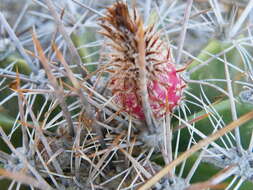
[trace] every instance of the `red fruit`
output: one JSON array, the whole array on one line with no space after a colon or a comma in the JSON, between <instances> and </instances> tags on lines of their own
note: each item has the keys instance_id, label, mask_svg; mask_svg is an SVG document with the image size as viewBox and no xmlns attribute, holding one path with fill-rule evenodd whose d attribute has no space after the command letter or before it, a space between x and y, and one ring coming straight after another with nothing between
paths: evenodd
<instances>
[{"instance_id":1,"label":"red fruit","mask_svg":"<svg viewBox=\"0 0 253 190\"><path fill-rule=\"evenodd\" d=\"M176 71L175 66L171 63L164 63L163 66L164 67L162 72L158 73L154 79L149 79L147 84L149 96L149 102L153 112L156 118L159 118L163 116L167 113L170 113L179 103L182 97L184 83ZM114 101L118 104L122 106L126 112L140 119L144 120L145 118L142 108L141 99L137 90L134 85L128 85L120 87L121 86L117 86L123 90L113 93L116 94ZM112 82L110 85L111 89L115 88Z\"/></svg>"},{"instance_id":2,"label":"red fruit","mask_svg":"<svg viewBox=\"0 0 253 190\"><path fill-rule=\"evenodd\" d=\"M118 2L108 9L107 15L101 19L102 21L101 25L103 29L101 33L110 39L105 57L107 62L105 71L109 72L110 76L109 87L115 97L114 102L119 105L125 111L137 118L143 120L145 119L140 93L139 83L140 77L138 63L138 39L136 34L140 26L141 20L135 9L131 15L126 4L122 2ZM179 103L182 97L183 89L185 85L172 61L170 50L168 45L160 39L160 34L154 31L154 27L152 26L144 30L146 68L146 72L148 93L148 100L153 113L156 118L162 117L166 114L171 112Z\"/></svg>"}]
</instances>

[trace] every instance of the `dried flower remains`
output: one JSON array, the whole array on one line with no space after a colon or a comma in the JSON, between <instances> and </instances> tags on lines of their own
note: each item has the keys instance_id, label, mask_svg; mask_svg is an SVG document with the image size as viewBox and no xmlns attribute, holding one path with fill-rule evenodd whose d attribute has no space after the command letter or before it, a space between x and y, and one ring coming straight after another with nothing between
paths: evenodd
<instances>
[{"instance_id":1,"label":"dried flower remains","mask_svg":"<svg viewBox=\"0 0 253 190\"><path fill-rule=\"evenodd\" d=\"M160 118L169 113L179 104L182 98L183 91L185 84L179 74L183 70L177 70L175 65L173 62L171 51L169 45L161 39L160 33L155 30L154 25L146 27L143 26L142 21L136 9L130 11L128 7L125 3L119 1L107 9L106 16L100 18L100 24L102 28L101 34L108 38L105 55L106 65L103 70L103 72L109 72L109 84L108 86L114 96L114 102L131 115L138 119L145 120L145 116L141 97L142 93L140 92L143 78L140 75L140 62L138 56L140 55L139 44L141 40L139 34L140 30L144 32L145 63L144 67L145 71L149 105L155 118Z\"/></svg>"}]
</instances>

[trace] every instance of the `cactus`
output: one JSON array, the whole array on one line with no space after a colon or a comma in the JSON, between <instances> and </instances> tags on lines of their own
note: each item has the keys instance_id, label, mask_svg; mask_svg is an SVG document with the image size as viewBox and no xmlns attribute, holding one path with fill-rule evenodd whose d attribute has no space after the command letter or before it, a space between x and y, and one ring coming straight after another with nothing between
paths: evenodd
<instances>
[{"instance_id":1,"label":"cactus","mask_svg":"<svg viewBox=\"0 0 253 190\"><path fill-rule=\"evenodd\" d=\"M54 1L50 0L30 2L26 0L22 9L18 5L21 1L14 2L3 0L0 11L0 174L1 189L44 189L87 190L94 189L114 190L119 189L160 190L229 189L241 190L252 189L253 170L252 161L253 138L252 131L253 122L252 57L252 17L253 1L219 1L215 0L203 1L184 0L174 1L91 1Z\"/></svg>"}]
</instances>

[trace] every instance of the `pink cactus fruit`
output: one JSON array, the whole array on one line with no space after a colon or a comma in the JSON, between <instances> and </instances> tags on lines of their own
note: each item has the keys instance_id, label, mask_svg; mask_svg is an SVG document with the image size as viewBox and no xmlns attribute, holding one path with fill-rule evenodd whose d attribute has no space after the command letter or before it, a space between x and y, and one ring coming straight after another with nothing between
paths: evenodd
<instances>
[{"instance_id":1,"label":"pink cactus fruit","mask_svg":"<svg viewBox=\"0 0 253 190\"><path fill-rule=\"evenodd\" d=\"M136 10L129 12L127 5L120 1L115 3L112 7L108 8L106 16L101 18L102 31L100 32L111 40L107 44L107 51L104 56L107 60L107 64L104 71L108 72L110 76L109 87L115 97L114 102L119 105L122 109L138 119L144 120L145 118L143 111L139 89L139 69L137 61L138 49L137 47L138 39L136 35L139 25L141 19L138 15ZM168 44L161 40L159 33L155 31L154 26L150 26L145 29L146 61L146 70L148 94L149 102L153 113L156 118L160 118L169 113L179 104L182 97L185 84L180 75L181 70L177 70L175 64L173 64L171 52Z\"/></svg>"}]
</instances>

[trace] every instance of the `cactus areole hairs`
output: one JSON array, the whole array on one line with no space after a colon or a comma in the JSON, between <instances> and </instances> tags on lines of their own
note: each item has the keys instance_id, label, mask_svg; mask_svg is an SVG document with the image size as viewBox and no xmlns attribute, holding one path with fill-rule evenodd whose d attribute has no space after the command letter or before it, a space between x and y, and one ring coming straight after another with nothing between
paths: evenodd
<instances>
[{"instance_id":1,"label":"cactus areole hairs","mask_svg":"<svg viewBox=\"0 0 253 190\"><path fill-rule=\"evenodd\" d=\"M100 24L103 29L99 32L109 39L106 45L106 51L104 55L106 61L106 65L103 70L104 72L108 72L110 80L108 86L114 96L114 102L121 107L124 111L141 120L145 120L145 116L141 99L142 94L140 91L141 88L140 65L138 57L139 53L138 42L139 44L138 33L140 29L144 31L145 61L146 84L148 95L148 101L154 117L158 119L170 113L180 102L185 84L179 74L182 70L177 70L173 62L171 52L168 44L161 39L159 32L155 31L154 25L143 28L142 21L135 8L131 12L125 3L118 1L110 7L107 10L106 16L100 18Z\"/></svg>"}]
</instances>

